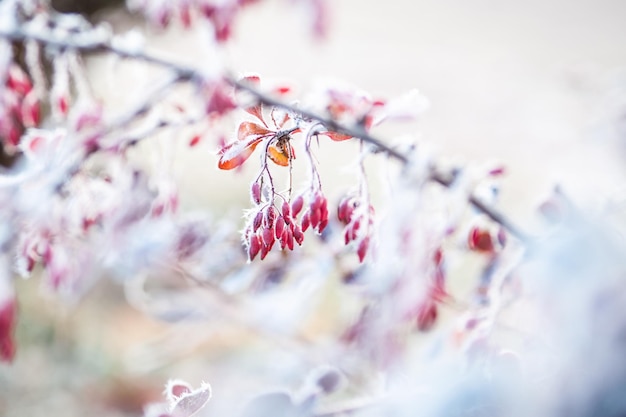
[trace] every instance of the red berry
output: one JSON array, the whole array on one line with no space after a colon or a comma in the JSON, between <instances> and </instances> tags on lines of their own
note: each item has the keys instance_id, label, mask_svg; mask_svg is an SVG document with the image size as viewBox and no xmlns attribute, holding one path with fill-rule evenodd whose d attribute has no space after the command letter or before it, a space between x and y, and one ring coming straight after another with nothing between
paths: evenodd
<instances>
[{"instance_id":1,"label":"red berry","mask_svg":"<svg viewBox=\"0 0 626 417\"><path fill-rule=\"evenodd\" d=\"M494 246L491 235L487 230L479 229L478 227L474 227L471 231L468 238L468 245L470 249L483 252L491 252L494 250Z\"/></svg>"},{"instance_id":2,"label":"red berry","mask_svg":"<svg viewBox=\"0 0 626 417\"><path fill-rule=\"evenodd\" d=\"M253 231L255 231L255 232L259 229L262 224L263 218L263 213L264 212L260 211L255 215L255 217L253 221Z\"/></svg>"},{"instance_id":3,"label":"red berry","mask_svg":"<svg viewBox=\"0 0 626 417\"><path fill-rule=\"evenodd\" d=\"M310 219L309 212L307 212L303 215L301 223L302 232L306 232L310 225Z\"/></svg>"},{"instance_id":4,"label":"red berry","mask_svg":"<svg viewBox=\"0 0 626 417\"><path fill-rule=\"evenodd\" d=\"M433 326L438 316L438 309L436 304L431 300L426 300L423 305L419 306L418 313L416 320L417 330L424 332L430 330Z\"/></svg>"},{"instance_id":5,"label":"red berry","mask_svg":"<svg viewBox=\"0 0 626 417\"><path fill-rule=\"evenodd\" d=\"M261 238L257 235L255 234L250 237L250 240L248 250L248 256L250 261L254 260L255 256L256 257L260 250L262 245L261 240Z\"/></svg>"},{"instance_id":6,"label":"red berry","mask_svg":"<svg viewBox=\"0 0 626 417\"><path fill-rule=\"evenodd\" d=\"M294 248L294 238L292 233L290 229L286 229L285 231L287 235L286 239L287 247L290 249L288 250L293 250Z\"/></svg>"},{"instance_id":7,"label":"red berry","mask_svg":"<svg viewBox=\"0 0 626 417\"><path fill-rule=\"evenodd\" d=\"M312 205L311 210L309 216L310 223L313 228L317 228L321 220L321 212L319 208L315 209L314 209Z\"/></svg>"},{"instance_id":8,"label":"red berry","mask_svg":"<svg viewBox=\"0 0 626 417\"><path fill-rule=\"evenodd\" d=\"M299 226L295 225L295 226L293 229L293 235L294 239L298 245L302 245L304 239L304 235L302 231Z\"/></svg>"},{"instance_id":9,"label":"red berry","mask_svg":"<svg viewBox=\"0 0 626 417\"><path fill-rule=\"evenodd\" d=\"M251 198L254 204L260 204L261 202L261 188L260 183L256 182L252 184L251 189Z\"/></svg>"},{"instance_id":10,"label":"red berry","mask_svg":"<svg viewBox=\"0 0 626 417\"><path fill-rule=\"evenodd\" d=\"M284 217L280 217L276 220L275 229L275 234L277 239L280 239L282 235L285 228L285 222L283 218Z\"/></svg>"},{"instance_id":11,"label":"red berry","mask_svg":"<svg viewBox=\"0 0 626 417\"><path fill-rule=\"evenodd\" d=\"M194 135L191 139L189 143L189 146L192 147L196 146L200 141L201 138L200 135Z\"/></svg>"},{"instance_id":12,"label":"red berry","mask_svg":"<svg viewBox=\"0 0 626 417\"><path fill-rule=\"evenodd\" d=\"M298 216L298 215L301 211L303 207L304 201L303 197L300 195L292 202L291 211L292 214L294 218Z\"/></svg>"},{"instance_id":13,"label":"red berry","mask_svg":"<svg viewBox=\"0 0 626 417\"><path fill-rule=\"evenodd\" d=\"M268 227L273 227L276 216L276 210L272 205L265 210L264 220L264 224Z\"/></svg>"},{"instance_id":14,"label":"red berry","mask_svg":"<svg viewBox=\"0 0 626 417\"><path fill-rule=\"evenodd\" d=\"M282 213L283 217L288 218L290 218L290 205L285 201L282 206Z\"/></svg>"},{"instance_id":15,"label":"red berry","mask_svg":"<svg viewBox=\"0 0 626 417\"><path fill-rule=\"evenodd\" d=\"M365 237L359 244L357 251L357 253L360 262L364 262L363 261L367 253L369 246L369 237Z\"/></svg>"},{"instance_id":16,"label":"red berry","mask_svg":"<svg viewBox=\"0 0 626 417\"><path fill-rule=\"evenodd\" d=\"M68 102L67 97L63 96L62 96L60 97L59 97L57 105L58 105L58 108L62 115L66 115L68 111Z\"/></svg>"},{"instance_id":17,"label":"red berry","mask_svg":"<svg viewBox=\"0 0 626 417\"><path fill-rule=\"evenodd\" d=\"M274 228L272 227L267 227L263 229L262 233L262 237L264 244L269 246L270 245L274 242L275 236Z\"/></svg>"}]
</instances>

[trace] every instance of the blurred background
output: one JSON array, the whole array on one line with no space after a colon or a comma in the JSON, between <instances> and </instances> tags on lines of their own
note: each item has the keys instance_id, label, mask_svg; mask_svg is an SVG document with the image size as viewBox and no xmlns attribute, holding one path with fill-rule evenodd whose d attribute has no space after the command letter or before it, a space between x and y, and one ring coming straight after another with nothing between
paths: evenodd
<instances>
[{"instance_id":1,"label":"blurred background","mask_svg":"<svg viewBox=\"0 0 626 417\"><path fill-rule=\"evenodd\" d=\"M381 127L374 133L389 140L406 133L428 144L438 157L457 163L501 163L508 170L500 191L500 208L531 231L539 231L534 211L557 184L584 209L593 210L612 199L623 200L625 194L626 94L626 2L619 0L534 0L518 1L470 0L401 0L329 0L329 30L326 40L314 39L307 29L307 19L288 1L266 0L247 8L237 21L233 38L218 55L234 73L256 72L264 78L292 83L298 92L306 92L319 79L331 78L346 81L371 93L374 97L389 98L416 87L430 100L431 107L417 122ZM238 352L243 349L267 353L267 343L252 342L248 331L225 323L191 324L206 331L186 352L176 340L188 337L188 329L150 319L129 307L119 286L104 280L76 306L67 306L39 292L36 280L17 282L20 297L19 350L15 364L0 367L0 416L25 416L140 415L144 402L159 399L163 384L170 377L183 377L196 385L202 378L213 383L212 376L237 378L273 365L243 362ZM248 175L216 170L216 140L210 139L191 151L182 139L172 162L184 209L205 209L236 220L248 205ZM118 2L56 2L59 10L86 12L93 21L108 21L117 33L137 28L145 33L150 48L182 62L200 64L208 58L201 54L204 33L186 33L176 26L164 32L146 28L140 18L125 11ZM342 167L354 148L350 143L319 150L322 172L338 190L350 185L352 178ZM128 94L123 84L109 84L119 76L97 59L88 62L92 75L96 93L110 103L123 103ZM128 82L137 84L140 74Z\"/></svg>"}]
</instances>

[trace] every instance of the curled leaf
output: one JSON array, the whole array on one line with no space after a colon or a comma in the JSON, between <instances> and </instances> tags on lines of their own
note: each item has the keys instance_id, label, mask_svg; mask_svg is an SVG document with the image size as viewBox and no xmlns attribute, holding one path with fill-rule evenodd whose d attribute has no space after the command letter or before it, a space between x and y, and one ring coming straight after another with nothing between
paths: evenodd
<instances>
[{"instance_id":1,"label":"curled leaf","mask_svg":"<svg viewBox=\"0 0 626 417\"><path fill-rule=\"evenodd\" d=\"M268 156L272 161L278 165L283 166L288 166L290 160L289 156L285 153L283 149L279 149L276 145L271 145L268 149Z\"/></svg>"},{"instance_id":2,"label":"curled leaf","mask_svg":"<svg viewBox=\"0 0 626 417\"><path fill-rule=\"evenodd\" d=\"M247 140L246 139L251 136L262 136L267 135L273 132L264 127L258 124L251 122L243 122L239 125L237 137L241 141Z\"/></svg>"},{"instance_id":3,"label":"curled leaf","mask_svg":"<svg viewBox=\"0 0 626 417\"><path fill-rule=\"evenodd\" d=\"M244 163L250 156L262 138L258 137L253 139L248 142L238 141L230 144L221 149L219 153L220 157L218 164L219 169L230 170L238 167Z\"/></svg>"},{"instance_id":4,"label":"curled leaf","mask_svg":"<svg viewBox=\"0 0 626 417\"><path fill-rule=\"evenodd\" d=\"M264 125L265 123L263 116L263 107L262 102L258 104L250 107L244 110L247 112L251 114L261 121Z\"/></svg>"}]
</instances>

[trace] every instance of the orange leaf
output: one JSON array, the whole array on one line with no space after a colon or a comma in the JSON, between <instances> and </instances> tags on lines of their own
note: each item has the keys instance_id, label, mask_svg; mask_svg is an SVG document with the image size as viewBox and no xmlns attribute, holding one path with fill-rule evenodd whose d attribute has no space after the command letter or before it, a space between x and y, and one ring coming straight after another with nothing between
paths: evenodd
<instances>
[{"instance_id":1,"label":"orange leaf","mask_svg":"<svg viewBox=\"0 0 626 417\"><path fill-rule=\"evenodd\" d=\"M235 142L228 145L221 149L219 153L220 159L218 162L218 168L225 170L230 170L238 167L244 163L248 159L262 139L261 137L252 140L247 143L240 141Z\"/></svg>"},{"instance_id":2,"label":"orange leaf","mask_svg":"<svg viewBox=\"0 0 626 417\"><path fill-rule=\"evenodd\" d=\"M352 136L339 133L335 132L327 131L329 132L323 132L319 134L322 135L329 137L331 140L336 141L342 141L347 140L352 138Z\"/></svg>"},{"instance_id":3,"label":"orange leaf","mask_svg":"<svg viewBox=\"0 0 626 417\"><path fill-rule=\"evenodd\" d=\"M265 123L262 112L263 108L262 103L260 103L256 105L245 109L245 111L251 114L259 119L264 125Z\"/></svg>"},{"instance_id":4,"label":"orange leaf","mask_svg":"<svg viewBox=\"0 0 626 417\"><path fill-rule=\"evenodd\" d=\"M258 124L250 122L243 122L239 125L238 132L238 140L243 141L250 136L255 135L261 136L269 134L273 132L262 126Z\"/></svg>"},{"instance_id":5,"label":"orange leaf","mask_svg":"<svg viewBox=\"0 0 626 417\"><path fill-rule=\"evenodd\" d=\"M283 143L279 142L277 146L272 144L268 149L268 155L271 160L278 165L283 166L288 166L291 159L295 159L295 153L293 147L288 143Z\"/></svg>"}]
</instances>

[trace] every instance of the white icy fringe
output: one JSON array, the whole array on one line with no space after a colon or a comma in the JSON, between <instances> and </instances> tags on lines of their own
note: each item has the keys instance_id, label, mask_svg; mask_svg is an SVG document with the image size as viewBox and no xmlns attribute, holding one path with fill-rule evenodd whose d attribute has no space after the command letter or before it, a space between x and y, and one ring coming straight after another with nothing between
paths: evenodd
<instances>
[{"instance_id":1,"label":"white icy fringe","mask_svg":"<svg viewBox=\"0 0 626 417\"><path fill-rule=\"evenodd\" d=\"M211 398L212 392L210 384L202 382L199 388L194 390L187 382L180 380L170 380L167 384L164 393L167 399L167 403L161 403L149 404L144 411L144 417L191 417L197 414L208 402Z\"/></svg>"}]
</instances>

